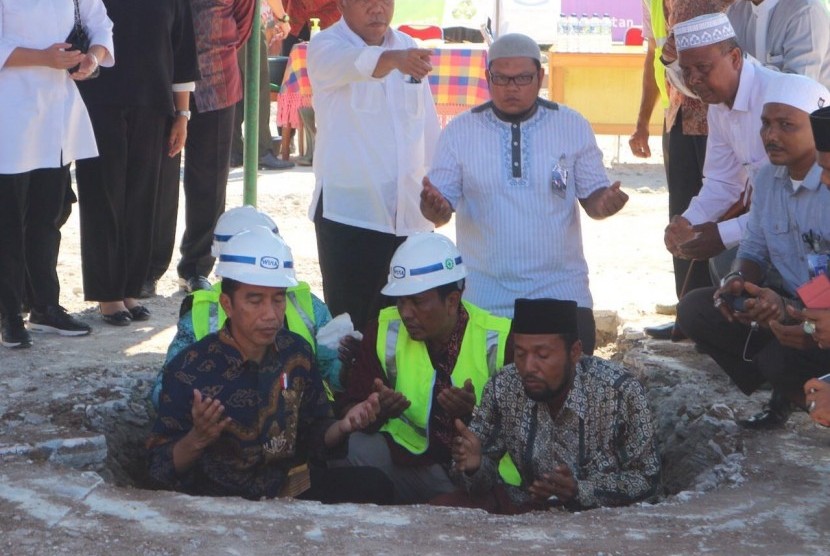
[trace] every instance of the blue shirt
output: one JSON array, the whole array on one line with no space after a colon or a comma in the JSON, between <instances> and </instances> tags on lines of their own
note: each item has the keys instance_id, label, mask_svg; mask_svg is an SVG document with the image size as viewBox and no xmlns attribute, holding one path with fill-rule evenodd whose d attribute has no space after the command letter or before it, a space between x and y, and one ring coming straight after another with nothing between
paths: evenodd
<instances>
[{"instance_id":1,"label":"blue shirt","mask_svg":"<svg viewBox=\"0 0 830 556\"><path fill-rule=\"evenodd\" d=\"M737 258L755 261L765 272L771 264L781 274L785 288L790 295L795 296L796 288L810 279L807 257L812 248L803 240L802 234L820 235L819 252L830 252L830 191L820 183L821 168L815 163L798 189L794 190L786 167L769 164L760 169L756 177L751 207L745 231L737 254Z\"/></svg>"}]
</instances>

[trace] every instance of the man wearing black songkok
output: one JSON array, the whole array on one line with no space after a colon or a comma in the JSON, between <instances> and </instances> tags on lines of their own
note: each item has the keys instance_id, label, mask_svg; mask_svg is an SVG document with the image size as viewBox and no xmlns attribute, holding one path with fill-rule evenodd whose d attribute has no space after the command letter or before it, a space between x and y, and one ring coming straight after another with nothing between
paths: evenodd
<instances>
[{"instance_id":1,"label":"man wearing black songkok","mask_svg":"<svg viewBox=\"0 0 830 556\"><path fill-rule=\"evenodd\" d=\"M433 500L433 504L481 507L495 513L516 513L559 505L572 510L624 505L653 497L659 486L660 462L655 443L655 425L642 384L620 366L594 356L584 356L577 335L577 307L575 302L550 299L517 299L512 327L515 349L515 363L505 367L488 382L468 428L459 420L455 421L458 434L453 447L455 478L464 491ZM519 472L517 483L504 485L499 482L497 466L505 452L509 454Z\"/></svg>"}]
</instances>

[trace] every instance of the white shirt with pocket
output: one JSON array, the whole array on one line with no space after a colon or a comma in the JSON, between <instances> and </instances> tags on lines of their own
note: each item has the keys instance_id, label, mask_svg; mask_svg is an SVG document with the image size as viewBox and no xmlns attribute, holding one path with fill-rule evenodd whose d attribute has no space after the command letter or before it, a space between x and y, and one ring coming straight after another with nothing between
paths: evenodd
<instances>
[{"instance_id":1,"label":"white shirt with pocket","mask_svg":"<svg viewBox=\"0 0 830 556\"><path fill-rule=\"evenodd\" d=\"M434 228L420 213L421 182L431 162L440 129L432 95L426 78L414 84L396 69L382 78L371 77L384 50L414 48L416 43L409 37L391 29L387 31L382 46L369 46L342 20L316 35L308 47L308 70L313 92L313 103L318 128L314 155L315 189L310 210L312 219L322 192L323 198L323 215L326 219L352 226L404 236Z\"/></svg>"},{"instance_id":2,"label":"white shirt with pocket","mask_svg":"<svg viewBox=\"0 0 830 556\"><path fill-rule=\"evenodd\" d=\"M0 0L0 107L0 174L18 174L42 168L55 168L75 160L97 156L97 149L91 123L85 106L75 84L66 70L39 66L9 67L5 63L16 48L44 49L56 43L63 43L74 27L74 3L70 0ZM92 43L104 46L110 54L100 65L113 66L112 23L101 0L79 0L79 11Z\"/></svg>"}]
</instances>

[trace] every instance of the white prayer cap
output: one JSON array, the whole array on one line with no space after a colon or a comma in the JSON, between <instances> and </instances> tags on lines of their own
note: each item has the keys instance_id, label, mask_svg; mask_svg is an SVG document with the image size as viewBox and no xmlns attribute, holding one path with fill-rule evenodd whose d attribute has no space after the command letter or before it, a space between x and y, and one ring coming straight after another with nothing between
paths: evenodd
<instances>
[{"instance_id":1,"label":"white prayer cap","mask_svg":"<svg viewBox=\"0 0 830 556\"><path fill-rule=\"evenodd\" d=\"M689 49L706 46L724 41L736 36L733 28L727 16L722 12L700 15L694 18L674 25L673 29L677 52Z\"/></svg>"},{"instance_id":2,"label":"white prayer cap","mask_svg":"<svg viewBox=\"0 0 830 556\"><path fill-rule=\"evenodd\" d=\"M518 57L524 57L531 58L541 63L541 55L539 46L533 39L525 35L518 33L510 33L501 36L494 41L489 48L487 56L488 65L498 58Z\"/></svg>"},{"instance_id":3,"label":"white prayer cap","mask_svg":"<svg viewBox=\"0 0 830 556\"><path fill-rule=\"evenodd\" d=\"M826 87L810 78L799 74L782 73L774 78L764 90L763 103L778 103L792 106L809 114L830 103L830 92Z\"/></svg>"}]
</instances>

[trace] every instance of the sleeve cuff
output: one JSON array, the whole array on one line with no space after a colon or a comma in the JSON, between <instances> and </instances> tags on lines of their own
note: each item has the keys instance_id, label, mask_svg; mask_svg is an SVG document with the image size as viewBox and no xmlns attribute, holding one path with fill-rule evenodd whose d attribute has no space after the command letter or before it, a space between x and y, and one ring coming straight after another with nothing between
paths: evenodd
<instances>
[{"instance_id":1,"label":"sleeve cuff","mask_svg":"<svg viewBox=\"0 0 830 556\"><path fill-rule=\"evenodd\" d=\"M714 220L706 215L704 211L699 208L697 201L697 196L691 202L687 210L682 213L682 216L687 219L692 226L697 225Z\"/></svg>"},{"instance_id":2,"label":"sleeve cuff","mask_svg":"<svg viewBox=\"0 0 830 556\"><path fill-rule=\"evenodd\" d=\"M577 489L577 499L571 502L565 506L575 505L581 508L592 508L598 506L597 499L594 492L595 490L595 486L591 480L583 480L578 482Z\"/></svg>"},{"instance_id":3,"label":"sleeve cuff","mask_svg":"<svg viewBox=\"0 0 830 556\"><path fill-rule=\"evenodd\" d=\"M355 67L365 77L374 79L372 76L377 66L380 56L384 53L385 49L375 46L368 46L360 54L355 61Z\"/></svg>"},{"instance_id":4,"label":"sleeve cuff","mask_svg":"<svg viewBox=\"0 0 830 556\"><path fill-rule=\"evenodd\" d=\"M174 83L172 86L172 92L195 92L195 81L190 82L180 83Z\"/></svg>"},{"instance_id":5,"label":"sleeve cuff","mask_svg":"<svg viewBox=\"0 0 830 556\"><path fill-rule=\"evenodd\" d=\"M718 223L718 228L721 239L725 247L729 249L739 244L743 235L743 231L746 215L742 215L742 216Z\"/></svg>"}]
</instances>

